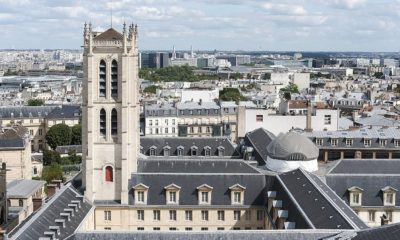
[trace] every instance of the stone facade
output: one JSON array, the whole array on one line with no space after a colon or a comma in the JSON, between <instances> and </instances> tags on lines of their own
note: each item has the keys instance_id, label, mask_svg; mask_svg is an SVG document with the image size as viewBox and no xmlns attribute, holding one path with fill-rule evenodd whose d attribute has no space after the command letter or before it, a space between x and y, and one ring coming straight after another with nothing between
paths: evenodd
<instances>
[{"instance_id":1,"label":"stone facade","mask_svg":"<svg viewBox=\"0 0 400 240\"><path fill-rule=\"evenodd\" d=\"M125 26L122 34L111 28L102 33L93 32L90 25L84 28L84 72L82 118L83 166L86 172L84 182L86 186L85 196L92 201L112 200L126 204L128 197L128 178L132 172L136 172L136 160L139 148L139 120L138 85L138 52L136 44L137 38L137 27L131 24L127 30Z\"/></svg>"}]
</instances>

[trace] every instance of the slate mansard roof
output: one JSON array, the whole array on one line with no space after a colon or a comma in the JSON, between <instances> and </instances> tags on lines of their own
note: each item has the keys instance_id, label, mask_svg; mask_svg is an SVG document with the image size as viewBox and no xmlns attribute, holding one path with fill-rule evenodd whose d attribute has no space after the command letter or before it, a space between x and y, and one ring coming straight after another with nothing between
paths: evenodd
<instances>
[{"instance_id":1,"label":"slate mansard roof","mask_svg":"<svg viewBox=\"0 0 400 240\"><path fill-rule=\"evenodd\" d=\"M43 187L46 182L45 181L33 180L15 180L7 184L7 197L10 198L27 198L29 197L38 190Z\"/></svg>"},{"instance_id":2,"label":"slate mansard roof","mask_svg":"<svg viewBox=\"0 0 400 240\"><path fill-rule=\"evenodd\" d=\"M25 222L21 224L8 235L9 239L14 239L35 240L46 237L51 237L47 234L55 233L49 228L53 229L59 227L60 235L55 235L59 239L65 239L72 236L92 207L93 206L69 184L68 184L57 192L44 206L35 213ZM77 205L79 210L75 211L68 221L66 217L61 215L66 213L65 210L69 208L74 210ZM65 220L65 228L59 221L63 219Z\"/></svg>"},{"instance_id":3,"label":"slate mansard roof","mask_svg":"<svg viewBox=\"0 0 400 240\"><path fill-rule=\"evenodd\" d=\"M142 154L149 156L150 154L150 148L155 147L156 152L155 156L164 156L163 149L164 147L169 146L170 148L170 156L177 156L177 151L178 147L183 147L183 156L191 156L191 147L196 146L198 149L197 157L204 156L204 147L210 147L211 152L211 156L218 156L218 147L224 147L224 156L229 157L240 157L239 153L229 140L226 138L196 138L186 137L188 138L180 137L157 138L147 137L142 137L140 140Z\"/></svg>"},{"instance_id":4,"label":"slate mansard roof","mask_svg":"<svg viewBox=\"0 0 400 240\"><path fill-rule=\"evenodd\" d=\"M326 182L342 199L349 203L349 193L348 189L352 187L358 187L363 189L362 196L362 206L366 206L383 207L383 195L382 190L386 187L391 187L396 189L400 189L400 161L396 160L342 160L326 175ZM396 194L396 206L400 206L400 194Z\"/></svg>"},{"instance_id":5,"label":"slate mansard roof","mask_svg":"<svg viewBox=\"0 0 400 240\"><path fill-rule=\"evenodd\" d=\"M354 130L342 131L321 131L305 132L301 134L311 139L310 140L315 142L316 139L323 139L323 144L318 148L346 148L350 149L355 148L384 148L382 149L391 148L395 148L394 140L400 140L400 128L396 127L366 127ZM366 147L364 144L364 139L371 139L371 146ZM353 142L352 146L346 146L346 139L353 139ZM337 146L333 147L331 143L331 139L338 139ZM386 146L382 147L380 144L380 140L387 140Z\"/></svg>"},{"instance_id":6,"label":"slate mansard roof","mask_svg":"<svg viewBox=\"0 0 400 240\"><path fill-rule=\"evenodd\" d=\"M275 137L276 136L272 133L262 128L257 129L250 132L246 133L244 141L245 145L246 146L254 148L253 154L259 165L265 165L268 156L266 147L270 144Z\"/></svg>"},{"instance_id":7,"label":"slate mansard roof","mask_svg":"<svg viewBox=\"0 0 400 240\"><path fill-rule=\"evenodd\" d=\"M272 191L276 191L276 200L281 200L283 209L288 211L288 221L296 223L296 228L301 229L355 229L355 230L368 228L349 207L324 183L316 176L299 169L293 171L281 174L277 176L271 189Z\"/></svg>"},{"instance_id":8,"label":"slate mansard roof","mask_svg":"<svg viewBox=\"0 0 400 240\"><path fill-rule=\"evenodd\" d=\"M49 119L76 119L80 117L81 115L81 107L78 105L64 105L61 107L57 107L50 112L47 116L46 118Z\"/></svg>"},{"instance_id":9,"label":"slate mansard roof","mask_svg":"<svg viewBox=\"0 0 400 240\"><path fill-rule=\"evenodd\" d=\"M55 106L23 106L21 107L0 107L0 119L16 119L35 118L43 118L45 117L57 107Z\"/></svg>"},{"instance_id":10,"label":"slate mansard roof","mask_svg":"<svg viewBox=\"0 0 400 240\"><path fill-rule=\"evenodd\" d=\"M198 206L198 196L197 187L206 184L213 187L211 201L211 206L224 206L231 205L230 192L230 187L236 184L238 184L246 188L244 192L244 205L252 205L263 206L265 202L266 177L243 161L226 160L226 161L197 160L193 161L177 160L173 161L169 160L158 161L154 160L139 160L139 172L132 175L129 185L131 193L129 203L133 206L134 200L133 187L139 184L143 184L149 187L148 192L148 200L147 205L154 205L161 206L166 205L166 194L165 187L171 184L174 184L180 187L180 197L179 206Z\"/></svg>"}]
</instances>

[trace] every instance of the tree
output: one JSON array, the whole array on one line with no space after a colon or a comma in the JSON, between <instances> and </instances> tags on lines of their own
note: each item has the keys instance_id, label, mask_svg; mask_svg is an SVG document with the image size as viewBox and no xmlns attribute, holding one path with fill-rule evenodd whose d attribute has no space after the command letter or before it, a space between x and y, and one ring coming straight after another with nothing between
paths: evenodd
<instances>
[{"instance_id":1,"label":"tree","mask_svg":"<svg viewBox=\"0 0 400 240\"><path fill-rule=\"evenodd\" d=\"M44 103L44 100L40 99L29 99L27 103L27 106L40 106L44 105L45 101Z\"/></svg>"},{"instance_id":2,"label":"tree","mask_svg":"<svg viewBox=\"0 0 400 240\"><path fill-rule=\"evenodd\" d=\"M225 88L219 92L219 97L221 101L234 101L247 100L245 97L240 95L239 89L235 88Z\"/></svg>"},{"instance_id":3,"label":"tree","mask_svg":"<svg viewBox=\"0 0 400 240\"><path fill-rule=\"evenodd\" d=\"M271 78L271 73L268 72L264 74L263 79L264 80L270 80Z\"/></svg>"},{"instance_id":4,"label":"tree","mask_svg":"<svg viewBox=\"0 0 400 240\"><path fill-rule=\"evenodd\" d=\"M49 165L55 163L59 163L61 162L61 158L59 153L55 151L49 150L48 151L47 149L43 151L43 165Z\"/></svg>"},{"instance_id":5,"label":"tree","mask_svg":"<svg viewBox=\"0 0 400 240\"><path fill-rule=\"evenodd\" d=\"M160 88L159 87L154 85L152 85L147 87L142 91L145 93L156 94L156 90Z\"/></svg>"},{"instance_id":6,"label":"tree","mask_svg":"<svg viewBox=\"0 0 400 240\"><path fill-rule=\"evenodd\" d=\"M381 72L375 72L374 75L375 78L382 79L384 76L385 75Z\"/></svg>"},{"instance_id":7,"label":"tree","mask_svg":"<svg viewBox=\"0 0 400 240\"><path fill-rule=\"evenodd\" d=\"M82 139L81 141L82 135L82 129L81 124L78 124L71 127L71 141L70 145L81 145L82 143Z\"/></svg>"},{"instance_id":8,"label":"tree","mask_svg":"<svg viewBox=\"0 0 400 240\"><path fill-rule=\"evenodd\" d=\"M46 140L48 145L54 150L55 150L57 146L69 145L71 142L71 129L65 124L56 124L50 128L46 136Z\"/></svg>"},{"instance_id":9,"label":"tree","mask_svg":"<svg viewBox=\"0 0 400 240\"><path fill-rule=\"evenodd\" d=\"M286 87L279 90L281 91L284 92L296 93L299 93L298 86L295 84L291 84Z\"/></svg>"},{"instance_id":10,"label":"tree","mask_svg":"<svg viewBox=\"0 0 400 240\"><path fill-rule=\"evenodd\" d=\"M53 180L64 180L63 176L63 172L61 166L57 164L54 163L48 166L44 166L42 172L42 177L41 175L42 180L44 180L48 183L49 183Z\"/></svg>"}]
</instances>

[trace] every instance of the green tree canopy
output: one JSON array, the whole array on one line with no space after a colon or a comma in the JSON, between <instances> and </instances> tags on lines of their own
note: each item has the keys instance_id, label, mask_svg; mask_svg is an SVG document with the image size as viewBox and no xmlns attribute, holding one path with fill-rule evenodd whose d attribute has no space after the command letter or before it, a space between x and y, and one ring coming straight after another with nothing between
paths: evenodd
<instances>
[{"instance_id":1,"label":"green tree canopy","mask_svg":"<svg viewBox=\"0 0 400 240\"><path fill-rule=\"evenodd\" d=\"M65 124L57 124L53 126L52 126L47 133L46 138L47 144L54 150L58 146L69 145L71 142L71 129Z\"/></svg>"},{"instance_id":2,"label":"green tree canopy","mask_svg":"<svg viewBox=\"0 0 400 240\"><path fill-rule=\"evenodd\" d=\"M152 85L147 87L142 91L145 93L147 93L156 94L156 90L160 88L159 87L154 85Z\"/></svg>"},{"instance_id":3,"label":"green tree canopy","mask_svg":"<svg viewBox=\"0 0 400 240\"><path fill-rule=\"evenodd\" d=\"M233 101L248 100L243 96L241 95L239 89L235 88L225 88L219 92L219 99L222 101Z\"/></svg>"},{"instance_id":4,"label":"green tree canopy","mask_svg":"<svg viewBox=\"0 0 400 240\"><path fill-rule=\"evenodd\" d=\"M81 124L78 124L71 127L71 145L81 145L82 143L82 139L81 141L82 135L82 129Z\"/></svg>"},{"instance_id":5,"label":"green tree canopy","mask_svg":"<svg viewBox=\"0 0 400 240\"><path fill-rule=\"evenodd\" d=\"M183 66L173 66L164 68L156 69L140 69L139 73L139 77L147 80L156 81L167 81L165 82L172 81L198 81L199 77L195 75L193 71L196 68L185 65Z\"/></svg>"},{"instance_id":6,"label":"green tree canopy","mask_svg":"<svg viewBox=\"0 0 400 240\"><path fill-rule=\"evenodd\" d=\"M63 176L63 172L61 166L57 164L53 163L52 165L46 166L43 167L42 174L41 178L47 182L48 183L49 183L53 180L64 180Z\"/></svg>"},{"instance_id":7,"label":"green tree canopy","mask_svg":"<svg viewBox=\"0 0 400 240\"><path fill-rule=\"evenodd\" d=\"M61 158L59 153L55 151L46 149L46 150L43 151L43 165L49 165L53 163L59 163L61 162Z\"/></svg>"},{"instance_id":8,"label":"green tree canopy","mask_svg":"<svg viewBox=\"0 0 400 240\"><path fill-rule=\"evenodd\" d=\"M281 91L284 92L296 93L299 93L298 86L295 84L291 84L286 87L279 90Z\"/></svg>"},{"instance_id":9,"label":"green tree canopy","mask_svg":"<svg viewBox=\"0 0 400 240\"><path fill-rule=\"evenodd\" d=\"M44 100L40 99L29 99L27 103L27 106L40 106L44 105L45 101L44 103Z\"/></svg>"}]
</instances>

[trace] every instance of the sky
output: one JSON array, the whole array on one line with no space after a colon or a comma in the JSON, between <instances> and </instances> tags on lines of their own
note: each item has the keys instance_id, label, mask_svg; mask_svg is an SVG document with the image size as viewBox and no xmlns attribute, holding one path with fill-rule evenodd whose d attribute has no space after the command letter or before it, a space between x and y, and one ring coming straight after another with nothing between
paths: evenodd
<instances>
[{"instance_id":1,"label":"sky","mask_svg":"<svg viewBox=\"0 0 400 240\"><path fill-rule=\"evenodd\" d=\"M79 49L82 44L84 22L91 22L95 30L105 30L111 26L111 8L114 29L121 31L123 22L139 24L139 50L169 50L174 46L179 50L188 50L192 45L195 50L240 50L263 51L365 51L370 52L389 51L400 51L400 27L396 24L400 22L400 0L107 0L0 0L0 28L2 32L0 39L0 49L14 48L19 49Z\"/></svg>"}]
</instances>

